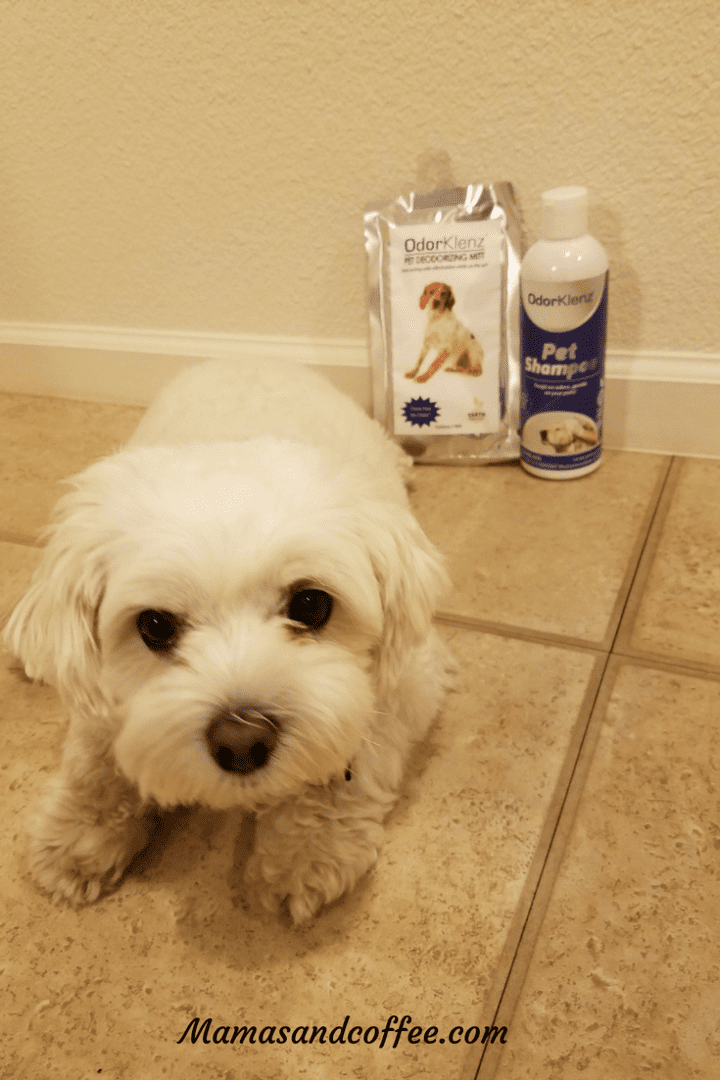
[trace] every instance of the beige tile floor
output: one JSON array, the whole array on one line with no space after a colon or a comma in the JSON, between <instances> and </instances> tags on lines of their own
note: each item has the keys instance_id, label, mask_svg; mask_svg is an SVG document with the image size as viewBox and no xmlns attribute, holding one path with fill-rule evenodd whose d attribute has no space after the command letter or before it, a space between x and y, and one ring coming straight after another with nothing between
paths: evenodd
<instances>
[{"instance_id":1,"label":"beige tile floor","mask_svg":"<svg viewBox=\"0 0 720 1080\"><path fill-rule=\"evenodd\" d=\"M608 451L602 469L584 479L557 485L528 477L515 465L476 469L418 468L413 499L420 522L449 557L455 586L438 622L462 666L461 686L413 763L379 864L355 892L300 931L254 910L245 900L241 878L253 827L241 816L198 811L171 816L164 835L115 894L80 912L54 908L27 878L23 861L23 822L61 747L64 719L54 691L27 683L4 652L0 660L1 881L0 1077L248 1080L446 1078L679 1078L720 1076L720 508L720 462ZM0 394L0 619L24 588L38 559L37 538L65 476L122 443L141 412L135 409ZM371 1039L391 1015L411 1016L421 1041ZM217 1041L177 1042L193 1018L208 1019ZM255 1044L223 1044L224 1027L256 1026ZM354 1046L341 1036L345 1017L369 1039ZM472 1039L491 1026L506 1027L505 1044ZM313 1043L292 1042L291 1032L318 1027Z\"/></svg>"}]
</instances>

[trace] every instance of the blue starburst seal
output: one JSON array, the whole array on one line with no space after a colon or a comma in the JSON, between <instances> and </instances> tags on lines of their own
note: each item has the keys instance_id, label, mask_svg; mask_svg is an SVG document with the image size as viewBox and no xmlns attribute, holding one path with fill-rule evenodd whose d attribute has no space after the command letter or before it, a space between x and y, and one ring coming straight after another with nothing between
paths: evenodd
<instances>
[{"instance_id":1,"label":"blue starburst seal","mask_svg":"<svg viewBox=\"0 0 720 1080\"><path fill-rule=\"evenodd\" d=\"M405 420L414 426L428 426L436 421L440 411L438 406L429 399L415 398L405 403L403 409L403 413Z\"/></svg>"}]
</instances>

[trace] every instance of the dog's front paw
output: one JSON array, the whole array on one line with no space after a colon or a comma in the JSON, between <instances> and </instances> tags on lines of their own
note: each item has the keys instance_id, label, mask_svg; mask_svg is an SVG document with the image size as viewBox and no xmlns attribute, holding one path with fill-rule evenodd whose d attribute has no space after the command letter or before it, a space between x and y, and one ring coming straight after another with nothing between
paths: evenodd
<instances>
[{"instance_id":1,"label":"dog's front paw","mask_svg":"<svg viewBox=\"0 0 720 1080\"><path fill-rule=\"evenodd\" d=\"M337 899L352 888L356 882L376 861L378 849L355 851L354 858L349 861L347 852L341 861L328 857L316 858L304 866L297 865L278 867L266 856L254 855L248 864L245 877L251 893L267 911L277 914L285 904L295 925L300 925L312 919L323 906Z\"/></svg>"},{"instance_id":2,"label":"dog's front paw","mask_svg":"<svg viewBox=\"0 0 720 1080\"><path fill-rule=\"evenodd\" d=\"M273 915L278 915L289 895L290 884L288 868L281 869L276 866L271 866L266 856L262 856L259 852L255 851L250 858L246 866L244 878L247 893L253 903Z\"/></svg>"},{"instance_id":3,"label":"dog's front paw","mask_svg":"<svg viewBox=\"0 0 720 1080\"><path fill-rule=\"evenodd\" d=\"M29 869L34 880L58 902L65 900L75 906L92 902L117 884L134 855L145 847L151 835L155 819L117 809L112 815L92 821L88 814L72 816L70 802L57 789L47 795L31 824L29 832Z\"/></svg>"},{"instance_id":4,"label":"dog's front paw","mask_svg":"<svg viewBox=\"0 0 720 1080\"><path fill-rule=\"evenodd\" d=\"M285 904L296 926L310 920L323 905L329 904L350 890L375 862L382 843L383 827L375 821L319 821L309 828L307 817L298 822L289 822L285 813L281 822L269 812L259 821L256 836L256 848L247 865L246 880L251 892L268 911L276 912Z\"/></svg>"}]
</instances>

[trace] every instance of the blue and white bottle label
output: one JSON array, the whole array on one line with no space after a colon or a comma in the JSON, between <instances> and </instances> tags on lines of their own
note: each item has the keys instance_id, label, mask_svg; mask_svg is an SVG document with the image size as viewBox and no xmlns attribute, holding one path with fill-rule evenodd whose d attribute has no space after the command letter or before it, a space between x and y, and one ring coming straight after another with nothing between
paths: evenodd
<instances>
[{"instance_id":1,"label":"blue and white bottle label","mask_svg":"<svg viewBox=\"0 0 720 1080\"><path fill-rule=\"evenodd\" d=\"M584 468L596 462L601 455L608 278L608 273L596 277L569 283L553 283L523 280L521 287L521 459L535 468L560 473Z\"/></svg>"}]
</instances>

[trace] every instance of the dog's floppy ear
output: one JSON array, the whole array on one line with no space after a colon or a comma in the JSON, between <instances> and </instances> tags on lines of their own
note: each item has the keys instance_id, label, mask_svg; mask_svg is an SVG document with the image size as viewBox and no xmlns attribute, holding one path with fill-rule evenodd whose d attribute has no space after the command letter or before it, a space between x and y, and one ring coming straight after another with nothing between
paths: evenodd
<instances>
[{"instance_id":1,"label":"dog's floppy ear","mask_svg":"<svg viewBox=\"0 0 720 1080\"><path fill-rule=\"evenodd\" d=\"M22 662L28 677L54 685L65 695L75 699L95 700L94 686L99 666L99 656L95 628L97 613L105 587L105 554L107 530L100 525L100 491L96 479L103 462L71 480L76 490L62 497L55 508L52 523L46 533L49 539L29 590L11 614L3 635L9 648Z\"/></svg>"},{"instance_id":2,"label":"dog's floppy ear","mask_svg":"<svg viewBox=\"0 0 720 1080\"><path fill-rule=\"evenodd\" d=\"M444 286L444 291L443 295L444 303L444 310L451 311L455 303L455 298L450 286Z\"/></svg>"},{"instance_id":3,"label":"dog's floppy ear","mask_svg":"<svg viewBox=\"0 0 720 1080\"><path fill-rule=\"evenodd\" d=\"M411 513L397 506L377 503L364 514L366 533L367 553L379 590L383 613L383 627L378 659L380 689L389 689L396 684L409 649L422 643L428 633L437 602L451 585L443 557L425 535Z\"/></svg>"},{"instance_id":4,"label":"dog's floppy ear","mask_svg":"<svg viewBox=\"0 0 720 1080\"><path fill-rule=\"evenodd\" d=\"M424 309L432 297L436 294L442 296L444 290L448 290L450 288L442 282L434 282L425 286L420 299L419 305L421 309Z\"/></svg>"}]
</instances>

